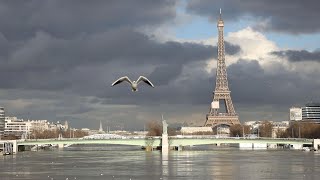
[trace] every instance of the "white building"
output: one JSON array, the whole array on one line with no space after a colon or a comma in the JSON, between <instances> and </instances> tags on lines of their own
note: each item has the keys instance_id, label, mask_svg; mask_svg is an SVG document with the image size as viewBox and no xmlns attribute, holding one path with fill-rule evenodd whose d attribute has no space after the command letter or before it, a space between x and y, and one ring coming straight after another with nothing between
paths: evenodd
<instances>
[{"instance_id":1,"label":"white building","mask_svg":"<svg viewBox=\"0 0 320 180\"><path fill-rule=\"evenodd\" d=\"M46 120L28 120L27 122L31 123L31 131L34 130L40 131L49 130L49 125L50 123Z\"/></svg>"},{"instance_id":2,"label":"white building","mask_svg":"<svg viewBox=\"0 0 320 180\"><path fill-rule=\"evenodd\" d=\"M250 126L257 125L255 124L260 123L260 121L248 121L244 122L244 125Z\"/></svg>"},{"instance_id":3,"label":"white building","mask_svg":"<svg viewBox=\"0 0 320 180\"><path fill-rule=\"evenodd\" d=\"M9 135L11 134L16 136L21 137L21 136L26 137L31 134L34 130L38 131L51 130L65 130L69 129L67 121L63 124L62 125L59 121L56 123L51 123L46 120L30 120L24 121L23 119L19 119L16 117L5 117L5 124L4 133L5 135Z\"/></svg>"},{"instance_id":4,"label":"white building","mask_svg":"<svg viewBox=\"0 0 320 180\"><path fill-rule=\"evenodd\" d=\"M68 128L68 123L66 120L64 124L60 123L60 121L55 122L57 123L48 123L48 130L59 130L64 131L68 130L69 126Z\"/></svg>"},{"instance_id":5,"label":"white building","mask_svg":"<svg viewBox=\"0 0 320 180\"><path fill-rule=\"evenodd\" d=\"M292 121L301 121L302 119L302 108L298 107L293 107L288 111L290 111L290 115L289 120Z\"/></svg>"},{"instance_id":6,"label":"white building","mask_svg":"<svg viewBox=\"0 0 320 180\"><path fill-rule=\"evenodd\" d=\"M290 121L282 121L280 122L273 122L272 133L272 138L276 138L277 137L277 133L279 132L283 132L288 128L290 123L288 122Z\"/></svg>"},{"instance_id":7,"label":"white building","mask_svg":"<svg viewBox=\"0 0 320 180\"><path fill-rule=\"evenodd\" d=\"M5 121L5 112L3 107L0 107L0 136L4 135Z\"/></svg>"},{"instance_id":8,"label":"white building","mask_svg":"<svg viewBox=\"0 0 320 180\"><path fill-rule=\"evenodd\" d=\"M27 135L31 133L32 127L32 126L31 122L25 121L22 120L24 119L19 119L16 117L5 117L5 128L4 133L5 135L9 135L11 134L17 136Z\"/></svg>"},{"instance_id":9,"label":"white building","mask_svg":"<svg viewBox=\"0 0 320 180\"><path fill-rule=\"evenodd\" d=\"M181 127L181 130L180 130L182 134L188 134L199 133L203 132L207 133L209 132L213 132L212 128L210 127Z\"/></svg>"},{"instance_id":10,"label":"white building","mask_svg":"<svg viewBox=\"0 0 320 180\"><path fill-rule=\"evenodd\" d=\"M320 123L320 103L309 103L305 105L306 106L301 108L302 112L302 120L304 121L316 123Z\"/></svg>"}]
</instances>

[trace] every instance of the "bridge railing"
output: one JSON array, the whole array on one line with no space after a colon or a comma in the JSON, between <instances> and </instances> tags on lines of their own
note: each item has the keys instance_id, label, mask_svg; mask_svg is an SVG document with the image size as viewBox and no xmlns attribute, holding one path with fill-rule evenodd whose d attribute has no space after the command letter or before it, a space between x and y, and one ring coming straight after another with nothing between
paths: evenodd
<instances>
[{"instance_id":1,"label":"bridge railing","mask_svg":"<svg viewBox=\"0 0 320 180\"><path fill-rule=\"evenodd\" d=\"M222 137L215 135L178 135L176 136L169 136L169 138L174 139L242 139L249 140L247 139L254 140L283 140L300 141L312 141L312 139L300 138L279 138L261 137Z\"/></svg>"},{"instance_id":2,"label":"bridge railing","mask_svg":"<svg viewBox=\"0 0 320 180\"><path fill-rule=\"evenodd\" d=\"M30 141L34 142L35 141L39 142L50 141L69 141L86 140L99 140L122 139L161 139L161 136L124 136L120 137L114 137L96 138L59 138L41 139L21 139L17 141L20 142L25 142Z\"/></svg>"},{"instance_id":3,"label":"bridge railing","mask_svg":"<svg viewBox=\"0 0 320 180\"><path fill-rule=\"evenodd\" d=\"M275 140L304 141L309 142L313 141L313 139L299 138L280 138L260 137L221 137L214 135L179 135L175 136L170 136L167 138L172 139L230 139L249 140ZM17 142L23 142L30 141L34 142L35 141L39 142L48 141L64 141L93 140L98 140L117 139L161 139L161 136L121 136L123 137L115 138L91 138L85 139L87 138L61 138L41 139L27 139L17 140Z\"/></svg>"}]
</instances>

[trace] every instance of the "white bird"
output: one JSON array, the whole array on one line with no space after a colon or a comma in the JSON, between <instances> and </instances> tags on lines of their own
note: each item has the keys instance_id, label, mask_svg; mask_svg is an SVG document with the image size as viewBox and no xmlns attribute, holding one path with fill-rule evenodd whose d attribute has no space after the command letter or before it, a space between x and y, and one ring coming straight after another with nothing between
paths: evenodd
<instances>
[{"instance_id":1,"label":"white bird","mask_svg":"<svg viewBox=\"0 0 320 180\"><path fill-rule=\"evenodd\" d=\"M126 76L120 78L119 79L114 82L113 82L111 86L117 85L118 84L124 81L128 82L131 86L133 92L138 91L137 87L140 82L144 82L150 86L154 88L154 86L151 82L151 81L146 78L147 77L141 76L139 77L137 81L132 81Z\"/></svg>"}]
</instances>

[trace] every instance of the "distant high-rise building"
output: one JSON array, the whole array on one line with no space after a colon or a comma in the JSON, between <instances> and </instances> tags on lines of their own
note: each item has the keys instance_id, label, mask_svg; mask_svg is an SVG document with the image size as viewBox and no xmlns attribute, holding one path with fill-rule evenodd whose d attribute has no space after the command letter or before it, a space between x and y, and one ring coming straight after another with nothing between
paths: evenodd
<instances>
[{"instance_id":1,"label":"distant high-rise building","mask_svg":"<svg viewBox=\"0 0 320 180\"><path fill-rule=\"evenodd\" d=\"M301 121L302 119L302 109L299 107L293 107L288 111L290 111L290 115L289 120L292 121Z\"/></svg>"},{"instance_id":2,"label":"distant high-rise building","mask_svg":"<svg viewBox=\"0 0 320 180\"><path fill-rule=\"evenodd\" d=\"M0 107L0 136L3 136L4 135L5 121L5 112L4 107Z\"/></svg>"},{"instance_id":3,"label":"distant high-rise building","mask_svg":"<svg viewBox=\"0 0 320 180\"><path fill-rule=\"evenodd\" d=\"M320 123L320 103L309 103L307 104L306 105L306 106L301 108L302 110L302 120L304 121Z\"/></svg>"}]
</instances>

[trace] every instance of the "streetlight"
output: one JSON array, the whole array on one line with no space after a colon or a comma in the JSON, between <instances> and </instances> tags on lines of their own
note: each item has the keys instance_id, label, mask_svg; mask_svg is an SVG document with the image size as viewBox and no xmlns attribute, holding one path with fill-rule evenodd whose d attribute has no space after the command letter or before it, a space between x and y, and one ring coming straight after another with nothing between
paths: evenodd
<instances>
[{"instance_id":1,"label":"streetlight","mask_svg":"<svg viewBox=\"0 0 320 180\"><path fill-rule=\"evenodd\" d=\"M299 125L299 138L301 138L300 127L300 122Z\"/></svg>"},{"instance_id":2,"label":"streetlight","mask_svg":"<svg viewBox=\"0 0 320 180\"><path fill-rule=\"evenodd\" d=\"M245 134L244 133L244 125L242 125L243 134L243 138Z\"/></svg>"}]
</instances>

